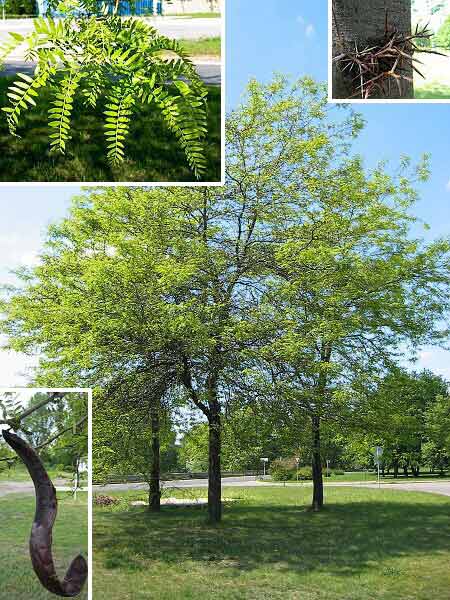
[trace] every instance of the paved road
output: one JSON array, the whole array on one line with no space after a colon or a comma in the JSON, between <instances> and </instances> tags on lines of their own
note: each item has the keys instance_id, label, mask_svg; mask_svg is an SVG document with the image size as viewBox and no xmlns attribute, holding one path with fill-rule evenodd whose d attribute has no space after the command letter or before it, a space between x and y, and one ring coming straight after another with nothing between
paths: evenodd
<instances>
[{"instance_id":1,"label":"paved road","mask_svg":"<svg viewBox=\"0 0 450 600\"><path fill-rule=\"evenodd\" d=\"M401 491L419 491L439 494L450 496L450 481L433 482L401 483L391 484L383 483L381 488ZM275 487L284 486L284 484L267 481L263 482L252 476L245 477L231 477L222 479L223 486L230 487ZM0 486L0 497L12 493L33 493L34 488L32 482L10 482L1 481ZM94 486L94 492L137 490L147 489L147 483L128 483L126 484L114 484L103 486ZM207 479L188 479L189 480L166 481L163 485L167 488L207 488ZM376 489L378 484L371 482L339 482L325 485L335 487L366 487ZM57 491L71 491L65 480L56 480L55 484ZM286 483L286 487L299 487L297 483ZM310 487L312 482L306 482L299 485Z\"/></svg>"},{"instance_id":2,"label":"paved road","mask_svg":"<svg viewBox=\"0 0 450 600\"><path fill-rule=\"evenodd\" d=\"M206 85L221 85L221 64L214 62L208 62L195 62L196 70ZM0 72L0 76L14 75L18 72L29 73L33 73L36 63L26 62L19 58L20 59L11 59L5 64L5 68Z\"/></svg>"},{"instance_id":3,"label":"paved road","mask_svg":"<svg viewBox=\"0 0 450 600\"><path fill-rule=\"evenodd\" d=\"M177 39L197 39L205 37L221 37L221 19L217 18L197 19L170 17L164 17L163 19L157 18L146 18L145 21L159 30L161 34ZM7 32L16 32L25 35L33 29L32 19L9 19L11 20L0 21L0 43L9 37Z\"/></svg>"},{"instance_id":4,"label":"paved road","mask_svg":"<svg viewBox=\"0 0 450 600\"><path fill-rule=\"evenodd\" d=\"M20 482L0 481L0 497L5 496L9 494L34 494L34 486L32 482ZM72 491L71 487L67 485L67 481L58 479L53 482L57 491Z\"/></svg>"},{"instance_id":5,"label":"paved road","mask_svg":"<svg viewBox=\"0 0 450 600\"><path fill-rule=\"evenodd\" d=\"M429 482L386 484L382 484L382 488L406 491L420 491L441 494L450 496L450 481L445 481L441 482ZM222 485L229 487L253 487L284 486L284 483L275 483L268 481L262 482L251 476L245 477L231 477L222 479ZM207 479L188 479L189 480L166 481L163 485L167 488L180 488L207 487ZM94 486L94 491L119 491L147 489L147 485L140 483L130 483L128 484L114 484L103 486ZM357 482L339 482L341 483L326 484L326 486L332 485L338 487L362 487L377 488L377 483ZM301 486L311 486L311 482L304 482ZM287 486L296 486L300 485L296 483L289 484L288 482Z\"/></svg>"}]
</instances>

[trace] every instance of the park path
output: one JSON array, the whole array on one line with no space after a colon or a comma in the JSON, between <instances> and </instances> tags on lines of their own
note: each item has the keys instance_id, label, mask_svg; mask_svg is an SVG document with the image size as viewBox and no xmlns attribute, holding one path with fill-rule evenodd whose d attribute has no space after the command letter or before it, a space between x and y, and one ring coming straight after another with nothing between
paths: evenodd
<instances>
[{"instance_id":1,"label":"park path","mask_svg":"<svg viewBox=\"0 0 450 600\"><path fill-rule=\"evenodd\" d=\"M0 497L2 497L11 494L34 494L34 484L30 481L19 482L7 481L0 481ZM72 487L67 486L67 480L57 479L54 482L56 490L63 492L72 491ZM83 489L78 491L88 491L83 488Z\"/></svg>"}]
</instances>

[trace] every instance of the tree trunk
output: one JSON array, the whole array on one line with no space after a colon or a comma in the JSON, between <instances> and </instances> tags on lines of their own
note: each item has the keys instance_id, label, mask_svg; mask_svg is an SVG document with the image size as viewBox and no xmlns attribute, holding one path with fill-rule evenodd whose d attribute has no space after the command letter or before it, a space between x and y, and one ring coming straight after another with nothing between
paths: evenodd
<instances>
[{"instance_id":1,"label":"tree trunk","mask_svg":"<svg viewBox=\"0 0 450 600\"><path fill-rule=\"evenodd\" d=\"M316 415L312 415L312 466L313 488L313 494L312 507L314 511L319 511L323 505L323 486L322 467L320 441L320 418Z\"/></svg>"},{"instance_id":2,"label":"tree trunk","mask_svg":"<svg viewBox=\"0 0 450 600\"><path fill-rule=\"evenodd\" d=\"M221 463L220 459L221 445L221 429L220 410L217 401L210 403L212 407L209 417L209 457L208 480L208 513L210 522L215 523L219 522L221 519L222 506L221 501Z\"/></svg>"},{"instance_id":3,"label":"tree trunk","mask_svg":"<svg viewBox=\"0 0 450 600\"><path fill-rule=\"evenodd\" d=\"M411 34L411 0L357 0L333 0L332 33L333 41L332 52L334 57L346 52L355 52L355 43L359 50L375 45L384 39L387 24L389 30L394 28L405 35ZM332 97L336 99L353 98L362 98L357 92L358 80L352 82L352 78L343 73L335 61L333 62L332 79ZM375 98L413 98L413 83L405 80L401 81L402 94L400 92L393 78L385 93L378 91L370 97ZM403 73L409 77L413 77L412 64Z\"/></svg>"},{"instance_id":4,"label":"tree trunk","mask_svg":"<svg viewBox=\"0 0 450 600\"><path fill-rule=\"evenodd\" d=\"M403 470L405 477L408 477L409 476L408 471L408 467L409 466L405 465L403 466Z\"/></svg>"},{"instance_id":5,"label":"tree trunk","mask_svg":"<svg viewBox=\"0 0 450 600\"><path fill-rule=\"evenodd\" d=\"M393 472L393 474L394 478L398 478L398 472L399 466L397 461L395 461L393 465L394 474Z\"/></svg>"},{"instance_id":6,"label":"tree trunk","mask_svg":"<svg viewBox=\"0 0 450 600\"><path fill-rule=\"evenodd\" d=\"M150 479L149 492L149 510L156 512L160 511L160 500L161 496L160 485L160 420L159 407L152 405L150 410L152 438L152 453Z\"/></svg>"}]
</instances>

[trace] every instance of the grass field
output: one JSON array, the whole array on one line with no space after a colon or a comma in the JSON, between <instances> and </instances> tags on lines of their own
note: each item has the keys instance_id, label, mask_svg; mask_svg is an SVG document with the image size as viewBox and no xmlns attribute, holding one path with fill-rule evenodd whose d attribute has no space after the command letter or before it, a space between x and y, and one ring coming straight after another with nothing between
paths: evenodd
<instances>
[{"instance_id":1,"label":"grass field","mask_svg":"<svg viewBox=\"0 0 450 600\"><path fill-rule=\"evenodd\" d=\"M420 70L425 76L425 78L420 77L417 73L414 77L415 99L446 99L450 101L450 51L446 49L436 48L436 50L444 54L444 56L424 53L420 55L420 60L422 64L418 66Z\"/></svg>"},{"instance_id":2,"label":"grass field","mask_svg":"<svg viewBox=\"0 0 450 600\"><path fill-rule=\"evenodd\" d=\"M31 481L30 476L26 468L22 464L18 464L10 469L0 470L0 481L12 481L14 482ZM54 469L50 467L47 471L49 475L52 480L57 478L71 480L73 476L72 473Z\"/></svg>"},{"instance_id":3,"label":"grass field","mask_svg":"<svg viewBox=\"0 0 450 600\"><path fill-rule=\"evenodd\" d=\"M219 18L221 17L221 13L213 12L198 12L194 13L177 13L167 15L169 16L173 16L189 18Z\"/></svg>"},{"instance_id":4,"label":"grass field","mask_svg":"<svg viewBox=\"0 0 450 600\"><path fill-rule=\"evenodd\" d=\"M324 473L324 483L345 482L358 481L377 481L377 473L369 471L349 472L337 475L333 474L329 477L325 477L325 470ZM381 482L388 483L408 483L416 481L440 481L446 479L450 474L449 472L442 476L436 473L432 474L428 472L422 472L419 477L410 476L406 477L400 473L397 479L391 474L381 477Z\"/></svg>"},{"instance_id":5,"label":"grass field","mask_svg":"<svg viewBox=\"0 0 450 600\"><path fill-rule=\"evenodd\" d=\"M311 489L291 488L225 488L223 497L238 499L226 505L222 524L216 528L205 524L205 508L186 508L164 507L160 515L152 515L143 507L129 507L128 500L145 498L145 493L129 493L121 504L112 508L94 508L94 600L136 600L145 598L159 600L192 600L196 599L253 600L449 600L450 580L450 498L431 494L376 490L335 488L326 490L326 508L320 513L309 512ZM205 490L187 490L185 494L205 495Z\"/></svg>"},{"instance_id":6,"label":"grass field","mask_svg":"<svg viewBox=\"0 0 450 600\"><path fill-rule=\"evenodd\" d=\"M194 40L185 39L180 41L187 52L193 57L201 57L207 55L216 57L220 57L221 53L221 37L207 37Z\"/></svg>"},{"instance_id":7,"label":"grass field","mask_svg":"<svg viewBox=\"0 0 450 600\"><path fill-rule=\"evenodd\" d=\"M56 597L42 588L33 571L30 560L28 549L29 535L34 513L34 495L25 496L11 495L0 499L0 513L1 517L0 538L0 598L11 600L50 600ZM87 557L87 501L86 494L79 493L76 503L71 496L60 495L58 515L54 529L53 552L59 575L63 577L68 566L74 557L81 551ZM87 588L77 597L81 600L87 600Z\"/></svg>"},{"instance_id":8,"label":"grass field","mask_svg":"<svg viewBox=\"0 0 450 600\"><path fill-rule=\"evenodd\" d=\"M437 83L433 83L421 87L415 90L415 99L446 99L450 101L450 86L444 85Z\"/></svg>"},{"instance_id":9,"label":"grass field","mask_svg":"<svg viewBox=\"0 0 450 600\"><path fill-rule=\"evenodd\" d=\"M0 181L46 181L50 182L119 181L127 182L160 181L195 181L195 177L189 169L183 152L174 136L169 132L152 105L145 107L133 120L126 146L127 159L119 168L112 170L106 160L103 120L101 108L94 111L84 109L77 100L74 105L72 139L68 145L66 155L50 154L48 147L48 129L47 125L48 95L44 95L39 105L28 112L18 132L22 137L14 138L9 134L4 114L0 114ZM208 166L203 181L220 181L221 100L219 87L209 87L209 131L206 147ZM0 106L5 106L7 88L12 82L12 77L0 77Z\"/></svg>"}]
</instances>

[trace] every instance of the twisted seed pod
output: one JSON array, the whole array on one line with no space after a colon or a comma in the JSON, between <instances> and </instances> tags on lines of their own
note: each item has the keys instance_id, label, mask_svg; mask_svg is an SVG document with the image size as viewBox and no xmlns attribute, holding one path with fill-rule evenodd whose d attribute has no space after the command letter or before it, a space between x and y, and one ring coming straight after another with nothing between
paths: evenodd
<instances>
[{"instance_id":1,"label":"twisted seed pod","mask_svg":"<svg viewBox=\"0 0 450 600\"><path fill-rule=\"evenodd\" d=\"M60 582L55 569L52 554L52 529L57 513L57 504L56 491L37 453L23 439L9 431L3 431L3 438L19 456L27 468L34 483L36 498L36 510L30 538L30 554L34 570L42 585L49 591L57 595L65 597L72 597L79 594L87 578L88 570L86 560L79 554L70 565L64 580Z\"/></svg>"}]
</instances>

